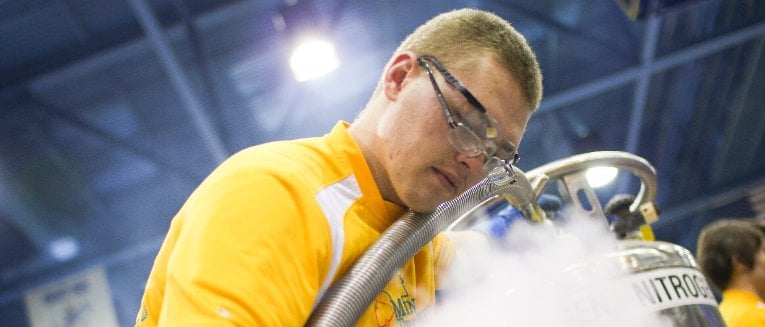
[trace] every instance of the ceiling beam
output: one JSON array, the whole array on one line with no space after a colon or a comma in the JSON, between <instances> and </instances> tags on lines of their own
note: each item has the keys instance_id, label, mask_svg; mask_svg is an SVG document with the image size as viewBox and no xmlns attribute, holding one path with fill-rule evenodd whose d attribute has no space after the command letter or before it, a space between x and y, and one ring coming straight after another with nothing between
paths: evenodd
<instances>
[{"instance_id":1,"label":"ceiling beam","mask_svg":"<svg viewBox=\"0 0 765 327\"><path fill-rule=\"evenodd\" d=\"M158 21L149 5L143 0L128 0L133 11L170 80L172 85L184 103L186 109L209 152L216 163L220 163L227 158L229 154L211 122L205 109L194 90L191 82L172 50L166 38Z\"/></svg>"},{"instance_id":2,"label":"ceiling beam","mask_svg":"<svg viewBox=\"0 0 765 327\"><path fill-rule=\"evenodd\" d=\"M164 158L151 149L147 149L140 145L129 142L118 137L106 130L93 125L87 122L76 115L53 105L45 102L28 91L27 94L23 96L22 100L32 106L43 114L47 116L69 124L95 137L111 144L116 145L134 155L146 159L177 173L182 176L191 180L196 180L200 178L199 174L183 166L177 164L177 160L170 160Z\"/></svg>"},{"instance_id":3,"label":"ceiling beam","mask_svg":"<svg viewBox=\"0 0 765 327\"><path fill-rule=\"evenodd\" d=\"M87 57L67 66L35 77L29 80L21 86L16 85L0 90L0 96L15 102L20 93L24 96L48 89L62 83L67 83L78 76L86 75L103 70L108 70L114 63L122 61L148 51L150 46L148 37L137 39ZM161 165L172 169L181 175L196 178L196 174L184 168L165 160L151 151L113 136L108 132L87 124L74 116L66 115L63 110L48 110L47 113L72 124L83 130L139 156L153 161ZM245 19L254 13L263 11L268 2L262 2L241 1L194 17L194 24L201 29L213 28L228 21ZM177 25L165 30L166 39L179 39L184 31L182 25ZM43 108L53 109L47 103Z\"/></svg>"},{"instance_id":4,"label":"ceiling beam","mask_svg":"<svg viewBox=\"0 0 765 327\"><path fill-rule=\"evenodd\" d=\"M661 16L654 13L650 13L646 19L646 27L642 42L641 51L639 59L639 67L635 82L630 113L624 147L625 151L631 153L637 153L643 122L643 118L648 96L651 79L651 72L650 68L654 61L662 20ZM621 179L617 187L620 193L626 192L634 182L632 179Z\"/></svg>"},{"instance_id":5,"label":"ceiling beam","mask_svg":"<svg viewBox=\"0 0 765 327\"><path fill-rule=\"evenodd\" d=\"M752 191L765 185L765 177L758 180L723 189L710 195L696 197L692 200L661 210L660 219L652 225L655 228L661 228L684 218L693 217L692 214L721 207L734 202L742 198L749 196Z\"/></svg>"},{"instance_id":6,"label":"ceiling beam","mask_svg":"<svg viewBox=\"0 0 765 327\"><path fill-rule=\"evenodd\" d=\"M216 90L210 66L210 59L203 42L200 31L196 26L195 20L190 10L186 4L186 0L172 0L173 4L180 16L187 37L191 46L195 64L199 69L202 85L201 91L202 97L207 99L206 104L209 107L208 112L216 113L220 113L222 108L221 101L219 94ZM218 128L219 133L225 133L226 129L221 123Z\"/></svg>"},{"instance_id":7,"label":"ceiling beam","mask_svg":"<svg viewBox=\"0 0 765 327\"><path fill-rule=\"evenodd\" d=\"M623 57L630 58L630 53L626 53L626 51L616 46L613 40L606 40L594 35L588 31L574 28L552 18L547 14L531 9L526 6L522 5L517 1L500 1L500 5L505 7L512 11L516 11L522 15L533 20L558 32L564 33L573 38L581 39L587 43L597 46L613 53L617 53ZM582 6L586 7L587 3L582 3ZM625 34L631 37L631 33Z\"/></svg>"},{"instance_id":8,"label":"ceiling beam","mask_svg":"<svg viewBox=\"0 0 765 327\"><path fill-rule=\"evenodd\" d=\"M538 112L543 113L558 110L585 99L617 88L636 81L644 74L653 74L699 59L727 48L756 38L765 36L765 22L756 24L689 47L683 50L677 51L659 58L646 67L632 67L624 70L557 93L543 99Z\"/></svg>"},{"instance_id":9,"label":"ceiling beam","mask_svg":"<svg viewBox=\"0 0 765 327\"><path fill-rule=\"evenodd\" d=\"M738 89L733 92L730 108L730 114L724 130L725 134L724 141L714 161L711 180L712 185L718 185L726 180L735 179L749 171L748 163L753 162L759 147L752 145L759 143L755 140L762 138L761 129L756 129L756 120L752 117L762 117L761 107L747 105L747 100L760 63L765 37L754 40L753 49L747 52L749 58L744 67L743 72L744 76L739 79L740 85ZM754 92L761 93L760 88Z\"/></svg>"},{"instance_id":10,"label":"ceiling beam","mask_svg":"<svg viewBox=\"0 0 765 327\"><path fill-rule=\"evenodd\" d=\"M0 86L0 93L6 93L7 89L12 89L21 84L46 84L76 75L102 69L122 60L144 52L149 46L148 38L139 36L118 45L85 54L78 59L67 61L66 65L47 69L34 74L29 74L11 84ZM223 6L195 16L195 23L199 29L204 30L218 26L226 22L252 18L253 13L267 12L273 10L271 1L251 1L239 0ZM175 39L184 31L180 23L166 29L165 32L170 39ZM72 18L76 20L82 19L72 13ZM78 35L78 37L91 37L86 35Z\"/></svg>"},{"instance_id":11,"label":"ceiling beam","mask_svg":"<svg viewBox=\"0 0 765 327\"><path fill-rule=\"evenodd\" d=\"M640 58L640 67L636 82L626 140L625 145L625 151L632 153L636 153L639 144L640 134L645 106L647 100L652 72L651 67L654 61L655 53L658 41L661 22L660 16L652 14L647 17L646 28Z\"/></svg>"}]
</instances>

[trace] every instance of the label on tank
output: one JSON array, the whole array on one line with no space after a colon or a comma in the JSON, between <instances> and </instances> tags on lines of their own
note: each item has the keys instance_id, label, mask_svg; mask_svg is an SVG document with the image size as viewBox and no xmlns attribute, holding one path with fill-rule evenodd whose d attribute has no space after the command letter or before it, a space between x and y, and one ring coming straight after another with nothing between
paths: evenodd
<instances>
[{"instance_id":1,"label":"label on tank","mask_svg":"<svg viewBox=\"0 0 765 327\"><path fill-rule=\"evenodd\" d=\"M703 304L717 306L717 302L703 274L697 270L689 268L682 268L678 267L660 269L636 273L625 277L633 289L641 303L647 306L651 306L656 310L661 310L672 307Z\"/></svg>"}]
</instances>

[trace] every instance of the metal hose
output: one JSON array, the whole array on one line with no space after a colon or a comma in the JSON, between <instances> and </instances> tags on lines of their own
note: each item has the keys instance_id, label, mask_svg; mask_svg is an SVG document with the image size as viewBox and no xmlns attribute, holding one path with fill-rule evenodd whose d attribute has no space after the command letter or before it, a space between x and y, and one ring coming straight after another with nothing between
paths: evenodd
<instances>
[{"instance_id":1,"label":"metal hose","mask_svg":"<svg viewBox=\"0 0 765 327\"><path fill-rule=\"evenodd\" d=\"M440 232L466 214L487 203L496 200L500 197L504 198L517 208L528 218L541 221L544 217L536 202L533 190L522 171L514 167L516 182L500 184L485 179L452 200L439 205L434 212L427 214L409 212L389 227L381 236L343 276L330 288L314 310L305 326L353 326L394 275L396 271L408 261Z\"/></svg>"}]
</instances>

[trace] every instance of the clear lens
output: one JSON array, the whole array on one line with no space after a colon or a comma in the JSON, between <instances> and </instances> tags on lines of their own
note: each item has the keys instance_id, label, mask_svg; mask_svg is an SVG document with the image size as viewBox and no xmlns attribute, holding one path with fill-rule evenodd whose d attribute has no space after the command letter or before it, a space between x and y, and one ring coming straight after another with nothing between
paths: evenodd
<instances>
[{"instance_id":1,"label":"clear lens","mask_svg":"<svg viewBox=\"0 0 765 327\"><path fill-rule=\"evenodd\" d=\"M458 149L462 153L471 157L475 157L484 152L481 139L463 125L458 125L458 126L450 130L448 136L450 143Z\"/></svg>"},{"instance_id":2,"label":"clear lens","mask_svg":"<svg viewBox=\"0 0 765 327\"><path fill-rule=\"evenodd\" d=\"M508 141L498 140L494 140L494 142L499 142L491 144L496 147L496 151L495 156L513 165L517 163L518 157L519 159L516 149L518 148L514 144Z\"/></svg>"},{"instance_id":3,"label":"clear lens","mask_svg":"<svg viewBox=\"0 0 765 327\"><path fill-rule=\"evenodd\" d=\"M491 140L485 140L483 141L484 147L484 152L486 153L487 157L495 156L497 153L497 147L495 142Z\"/></svg>"},{"instance_id":4,"label":"clear lens","mask_svg":"<svg viewBox=\"0 0 765 327\"><path fill-rule=\"evenodd\" d=\"M500 171L504 173L504 162L499 159L496 157L490 157L484 164L482 170L483 168L483 173L488 176L489 175L493 173L498 172Z\"/></svg>"},{"instance_id":5,"label":"clear lens","mask_svg":"<svg viewBox=\"0 0 765 327\"><path fill-rule=\"evenodd\" d=\"M499 158L495 155L497 151L497 147L495 142L491 140L484 140L480 138L468 128L464 125L460 124L449 131L448 136L450 143L462 153L471 157L473 157L484 154L486 160L482 168L483 173L493 182L500 185L515 182L515 177L511 168L506 168L506 161Z\"/></svg>"}]
</instances>

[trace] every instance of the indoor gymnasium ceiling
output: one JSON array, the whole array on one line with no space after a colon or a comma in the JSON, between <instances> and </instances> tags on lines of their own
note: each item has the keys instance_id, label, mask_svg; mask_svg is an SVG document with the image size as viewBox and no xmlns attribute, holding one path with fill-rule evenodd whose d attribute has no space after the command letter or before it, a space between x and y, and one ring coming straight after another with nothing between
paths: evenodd
<instances>
[{"instance_id":1,"label":"indoor gymnasium ceiling","mask_svg":"<svg viewBox=\"0 0 765 327\"><path fill-rule=\"evenodd\" d=\"M22 295L28 289L95 265L106 269L120 322L131 325L148 271L173 214L198 183L223 158L247 146L278 139L322 135L339 119L351 121L367 100L389 55L406 34L433 15L453 8L474 7L492 11L505 18L527 37L537 54L544 74L545 97L525 136L519 166L525 170L578 153L601 150L626 150L648 159L659 172L659 205L665 214L655 227L658 238L693 248L699 227L714 218L763 215L765 163L765 64L762 50L765 39L765 0L650 1L640 16L632 20L619 4L641 2L608 0L436 1L314 1L316 28L330 33L341 59L341 68L324 77L301 84L293 80L286 65L290 34L276 29L272 19L284 2L271 0L0 0L0 321L24 325Z\"/></svg>"}]
</instances>

